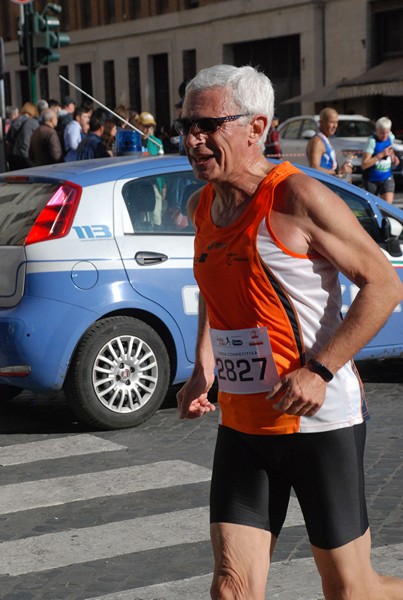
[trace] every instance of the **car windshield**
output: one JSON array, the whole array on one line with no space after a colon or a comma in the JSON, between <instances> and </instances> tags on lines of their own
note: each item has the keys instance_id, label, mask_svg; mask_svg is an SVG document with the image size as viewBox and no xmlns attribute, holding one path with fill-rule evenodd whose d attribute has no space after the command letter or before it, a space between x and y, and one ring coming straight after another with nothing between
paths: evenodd
<instances>
[{"instance_id":1,"label":"car windshield","mask_svg":"<svg viewBox=\"0 0 403 600\"><path fill-rule=\"evenodd\" d=\"M337 137L369 137L373 133L375 129L375 124L371 121L365 121L350 119L352 120L339 120L338 126L335 135Z\"/></svg>"},{"instance_id":2,"label":"car windshield","mask_svg":"<svg viewBox=\"0 0 403 600\"><path fill-rule=\"evenodd\" d=\"M45 205L46 205L60 184L39 182L35 183L29 182L2 182L0 185L0 246L17 245L22 245L32 226Z\"/></svg>"}]
</instances>

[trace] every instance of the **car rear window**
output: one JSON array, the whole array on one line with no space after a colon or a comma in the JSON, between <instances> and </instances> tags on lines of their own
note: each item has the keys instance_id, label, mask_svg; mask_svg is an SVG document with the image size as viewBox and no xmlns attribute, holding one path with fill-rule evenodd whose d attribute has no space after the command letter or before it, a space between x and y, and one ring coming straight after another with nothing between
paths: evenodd
<instances>
[{"instance_id":1,"label":"car rear window","mask_svg":"<svg viewBox=\"0 0 403 600\"><path fill-rule=\"evenodd\" d=\"M60 185L60 183L38 182L8 182L0 182L0 246L21 245L23 244L35 221L52 196Z\"/></svg>"}]
</instances>

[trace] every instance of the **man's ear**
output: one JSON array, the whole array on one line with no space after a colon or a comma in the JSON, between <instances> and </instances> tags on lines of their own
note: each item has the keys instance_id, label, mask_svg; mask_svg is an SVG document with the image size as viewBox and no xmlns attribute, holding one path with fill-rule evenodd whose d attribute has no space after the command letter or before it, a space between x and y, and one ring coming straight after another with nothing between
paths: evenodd
<instances>
[{"instance_id":1,"label":"man's ear","mask_svg":"<svg viewBox=\"0 0 403 600\"><path fill-rule=\"evenodd\" d=\"M252 130L251 135L253 143L257 143L261 138L266 127L268 123L268 118L264 115L259 114L254 117L251 123Z\"/></svg>"}]
</instances>

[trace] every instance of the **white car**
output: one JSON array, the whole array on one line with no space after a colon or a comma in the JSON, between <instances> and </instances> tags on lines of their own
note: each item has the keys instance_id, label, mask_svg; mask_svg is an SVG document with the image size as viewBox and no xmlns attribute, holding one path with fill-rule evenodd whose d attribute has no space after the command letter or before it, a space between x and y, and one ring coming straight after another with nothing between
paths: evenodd
<instances>
[{"instance_id":1,"label":"white car","mask_svg":"<svg viewBox=\"0 0 403 600\"><path fill-rule=\"evenodd\" d=\"M335 149L337 161L339 168L346 159L351 157L353 165L353 182L357 183L362 179L361 159L368 137L375 131L375 123L362 115L350 115L340 114L338 127L335 135L331 137L331 143ZM288 119L278 126L281 150L285 159L308 166L308 160L306 152L307 143L317 132L319 125L319 115L302 115Z\"/></svg>"}]
</instances>

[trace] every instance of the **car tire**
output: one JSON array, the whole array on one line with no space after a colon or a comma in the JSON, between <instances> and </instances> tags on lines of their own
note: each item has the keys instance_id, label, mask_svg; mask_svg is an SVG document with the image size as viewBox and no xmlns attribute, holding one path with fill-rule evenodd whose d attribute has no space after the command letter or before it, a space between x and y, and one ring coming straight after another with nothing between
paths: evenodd
<instances>
[{"instance_id":1,"label":"car tire","mask_svg":"<svg viewBox=\"0 0 403 600\"><path fill-rule=\"evenodd\" d=\"M12 400L17 396L23 391L22 389L16 386L6 384L0 386L0 402L7 402Z\"/></svg>"},{"instance_id":2,"label":"car tire","mask_svg":"<svg viewBox=\"0 0 403 600\"><path fill-rule=\"evenodd\" d=\"M73 411L81 422L98 429L108 430L128 428L137 426L151 417L161 405L167 393L170 377L170 367L169 358L165 345L154 329L138 319L120 316L107 318L93 324L83 336L73 357L65 385L65 393Z\"/></svg>"}]
</instances>

